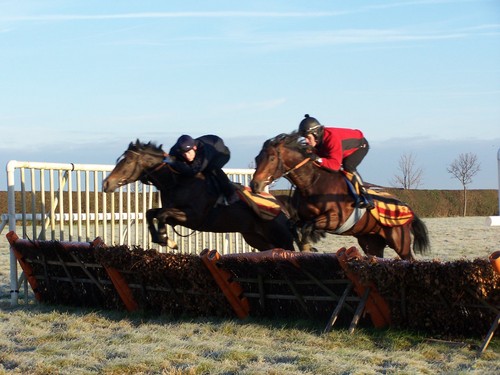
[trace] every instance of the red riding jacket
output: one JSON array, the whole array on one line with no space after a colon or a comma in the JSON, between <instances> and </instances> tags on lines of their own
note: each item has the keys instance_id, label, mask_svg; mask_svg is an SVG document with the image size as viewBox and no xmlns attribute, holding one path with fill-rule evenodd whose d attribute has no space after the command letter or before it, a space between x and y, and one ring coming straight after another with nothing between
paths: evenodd
<instances>
[{"instance_id":1,"label":"red riding jacket","mask_svg":"<svg viewBox=\"0 0 500 375\"><path fill-rule=\"evenodd\" d=\"M362 144L366 143L363 133L359 130L355 129L324 127L324 132L321 144L316 145L316 149L317 155L323 159L321 165L323 167L334 170L340 170L344 158L355 152Z\"/></svg>"}]
</instances>

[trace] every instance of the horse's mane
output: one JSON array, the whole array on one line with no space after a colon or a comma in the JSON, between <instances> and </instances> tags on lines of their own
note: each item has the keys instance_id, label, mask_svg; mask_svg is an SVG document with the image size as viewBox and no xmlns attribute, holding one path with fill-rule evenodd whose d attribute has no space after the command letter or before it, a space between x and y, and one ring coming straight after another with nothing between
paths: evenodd
<instances>
[{"instance_id":1,"label":"horse's mane","mask_svg":"<svg viewBox=\"0 0 500 375\"><path fill-rule=\"evenodd\" d=\"M136 141L129 144L128 151L143 152L145 152L151 154L164 154L164 152L162 148L162 144L161 143L158 147L155 142L150 141L147 143L141 142L138 138Z\"/></svg>"},{"instance_id":2,"label":"horse's mane","mask_svg":"<svg viewBox=\"0 0 500 375\"><path fill-rule=\"evenodd\" d=\"M282 143L284 147L300 152L304 157L310 157L311 153L314 153L314 149L306 143L304 138L296 131L289 133L283 133L276 136L270 139L265 142L263 147L265 148L269 146L275 147Z\"/></svg>"}]
</instances>

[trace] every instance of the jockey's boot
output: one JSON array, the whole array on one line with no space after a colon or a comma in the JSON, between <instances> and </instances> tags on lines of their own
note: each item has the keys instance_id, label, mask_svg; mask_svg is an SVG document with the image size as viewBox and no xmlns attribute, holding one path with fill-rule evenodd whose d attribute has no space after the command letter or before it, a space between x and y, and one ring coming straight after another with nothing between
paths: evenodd
<instances>
[{"instance_id":1,"label":"jockey's boot","mask_svg":"<svg viewBox=\"0 0 500 375\"><path fill-rule=\"evenodd\" d=\"M369 210L373 209L375 206L372 198L363 185L363 181L357 171L353 171L353 182L355 185L355 189L360 191L357 200L356 198L355 207L361 208L365 208Z\"/></svg>"},{"instance_id":2,"label":"jockey's boot","mask_svg":"<svg viewBox=\"0 0 500 375\"><path fill-rule=\"evenodd\" d=\"M225 172L221 169L215 168L217 169L213 169L213 173L216 177L220 189L223 196L222 203L227 206L235 202L237 199L235 192L235 189L232 183L229 179Z\"/></svg>"},{"instance_id":3,"label":"jockey's boot","mask_svg":"<svg viewBox=\"0 0 500 375\"><path fill-rule=\"evenodd\" d=\"M375 206L372 198L370 195L363 186L360 186L360 193L356 208L357 207L361 208L365 208L368 210L375 208Z\"/></svg>"}]
</instances>

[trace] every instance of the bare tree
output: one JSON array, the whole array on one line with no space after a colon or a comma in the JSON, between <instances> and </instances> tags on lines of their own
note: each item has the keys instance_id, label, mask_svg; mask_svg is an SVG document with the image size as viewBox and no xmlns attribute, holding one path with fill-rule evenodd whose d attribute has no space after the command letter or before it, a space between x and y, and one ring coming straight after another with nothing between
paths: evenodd
<instances>
[{"instance_id":1,"label":"bare tree","mask_svg":"<svg viewBox=\"0 0 500 375\"><path fill-rule=\"evenodd\" d=\"M416 160L415 156L411 153L401 155L399 162L398 170L400 173L395 175L391 182L393 187L401 187L404 189L408 189L417 188L422 184L423 170L419 167L415 167Z\"/></svg>"},{"instance_id":2,"label":"bare tree","mask_svg":"<svg viewBox=\"0 0 500 375\"><path fill-rule=\"evenodd\" d=\"M463 189L463 198L464 202L463 211L463 216L466 216L467 202L467 186L472 182L472 178L480 171L480 164L478 161L477 155L472 153L468 153L464 154L462 153L448 166L447 171L454 177L459 180L462 185Z\"/></svg>"}]
</instances>

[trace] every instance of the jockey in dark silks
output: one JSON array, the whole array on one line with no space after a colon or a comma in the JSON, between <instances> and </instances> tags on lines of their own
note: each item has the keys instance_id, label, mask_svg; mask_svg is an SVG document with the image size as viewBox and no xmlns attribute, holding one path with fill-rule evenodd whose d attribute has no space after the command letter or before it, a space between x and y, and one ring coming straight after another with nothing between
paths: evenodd
<instances>
[{"instance_id":1,"label":"jockey in dark silks","mask_svg":"<svg viewBox=\"0 0 500 375\"><path fill-rule=\"evenodd\" d=\"M323 168L337 171L344 170L353 174L353 183L358 184L361 196L356 203L357 207L370 209L374 208L374 203L363 185L363 181L357 171L357 167L361 162L368 152L369 148L368 142L361 131L356 129L336 128L322 126L318 120L306 114L304 118L299 125L299 134L305 138L307 143L313 147L319 157L316 161Z\"/></svg>"},{"instance_id":2,"label":"jockey in dark silks","mask_svg":"<svg viewBox=\"0 0 500 375\"><path fill-rule=\"evenodd\" d=\"M221 168L230 160L230 151L221 138L215 135L205 135L194 139L188 135L182 135L171 149L168 155L174 158L169 160L169 163L175 170L184 175L193 176L199 173L203 173L210 181L214 176L218 183L218 187L224 198L225 204L232 203L235 189L231 182L225 173Z\"/></svg>"}]
</instances>

